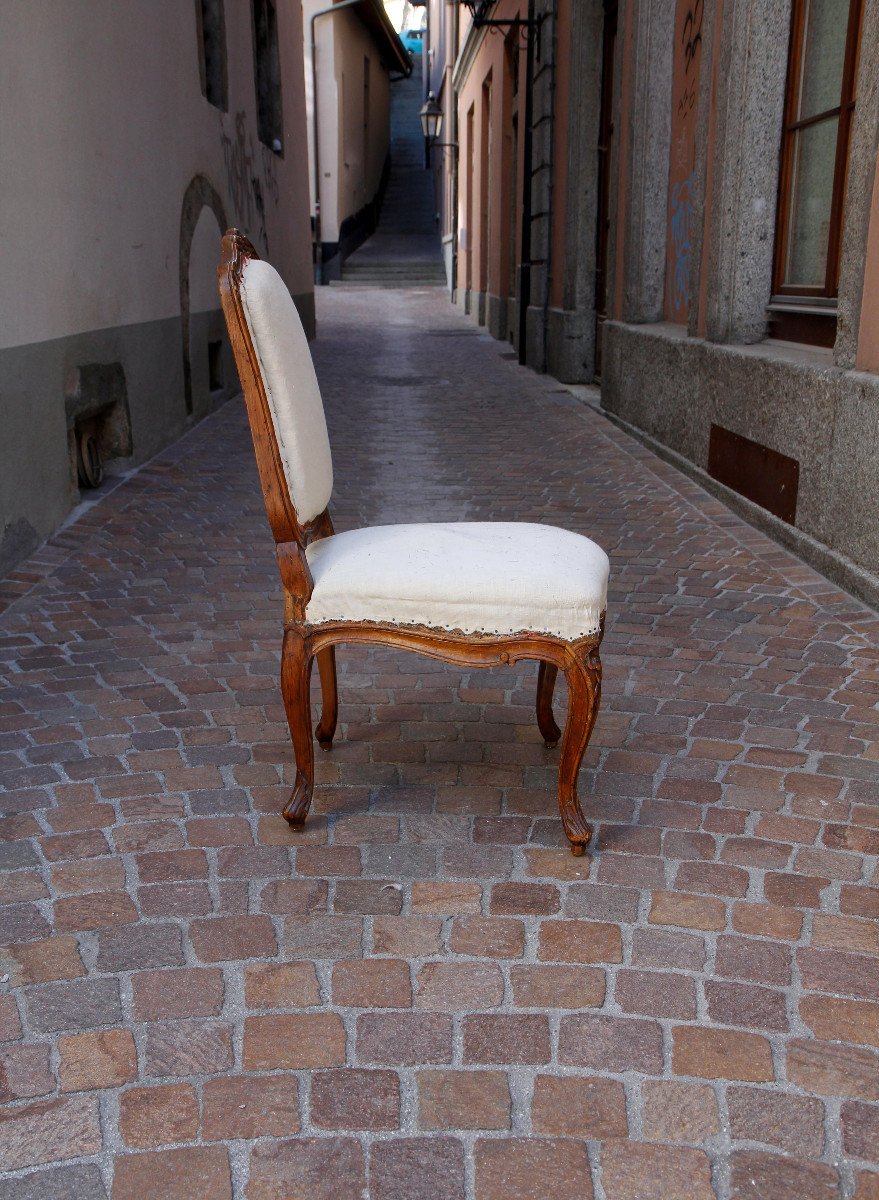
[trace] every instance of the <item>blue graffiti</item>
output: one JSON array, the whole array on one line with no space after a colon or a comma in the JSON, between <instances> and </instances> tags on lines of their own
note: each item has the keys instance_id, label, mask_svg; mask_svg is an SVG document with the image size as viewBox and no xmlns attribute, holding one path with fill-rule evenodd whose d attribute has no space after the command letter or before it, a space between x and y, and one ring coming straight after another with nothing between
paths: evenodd
<instances>
[{"instance_id":1,"label":"blue graffiti","mask_svg":"<svg viewBox=\"0 0 879 1200\"><path fill-rule=\"evenodd\" d=\"M693 222L694 224L693 191L696 171L692 171L685 179L673 185L671 199L671 231L674 245L675 265L673 287L673 304L676 312L690 303L690 272Z\"/></svg>"}]
</instances>

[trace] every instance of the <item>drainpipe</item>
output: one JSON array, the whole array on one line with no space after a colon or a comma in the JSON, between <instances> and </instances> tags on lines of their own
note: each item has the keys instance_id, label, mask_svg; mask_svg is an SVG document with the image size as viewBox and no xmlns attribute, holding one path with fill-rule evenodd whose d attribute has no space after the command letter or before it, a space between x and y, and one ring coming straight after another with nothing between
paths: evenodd
<instances>
[{"instance_id":1,"label":"drainpipe","mask_svg":"<svg viewBox=\"0 0 879 1200\"><path fill-rule=\"evenodd\" d=\"M533 88L535 28L535 0L528 0L528 29L526 63L525 117L522 210L520 281L518 322L519 328L519 363L525 365L527 361L527 315L531 294L531 240L533 144Z\"/></svg>"},{"instance_id":2,"label":"drainpipe","mask_svg":"<svg viewBox=\"0 0 879 1200\"><path fill-rule=\"evenodd\" d=\"M455 60L449 65L450 52L458 53L460 7L455 3L452 10L452 45L447 48L447 100L450 106L451 142L458 146L459 140L457 96L453 83ZM452 246L451 281L451 300L455 303L457 292L458 241L459 163L459 156L456 150L452 156L451 219Z\"/></svg>"},{"instance_id":3,"label":"drainpipe","mask_svg":"<svg viewBox=\"0 0 879 1200\"><path fill-rule=\"evenodd\" d=\"M362 3L364 0L340 0L340 2L313 13L310 19L310 37L313 101L312 110L314 161L315 223L315 239L316 243L315 274L317 285L323 284L323 265L320 186L319 127L318 122L318 92L316 54L315 23L319 18Z\"/></svg>"},{"instance_id":4,"label":"drainpipe","mask_svg":"<svg viewBox=\"0 0 879 1200\"><path fill-rule=\"evenodd\" d=\"M556 69L558 45L557 29L558 15L558 0L552 0L551 6L552 26L552 35L550 47L551 58L549 65L550 74L549 87L549 124L548 147L547 248L546 252L542 339L542 372L548 372L549 314L551 294L553 262L554 173L555 100L556 82Z\"/></svg>"}]
</instances>

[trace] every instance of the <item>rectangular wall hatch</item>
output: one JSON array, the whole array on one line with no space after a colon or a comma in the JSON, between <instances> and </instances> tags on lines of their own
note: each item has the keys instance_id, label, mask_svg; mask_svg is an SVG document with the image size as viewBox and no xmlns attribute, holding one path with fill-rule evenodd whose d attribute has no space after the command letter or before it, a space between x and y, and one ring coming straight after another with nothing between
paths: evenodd
<instances>
[{"instance_id":1,"label":"rectangular wall hatch","mask_svg":"<svg viewBox=\"0 0 879 1200\"><path fill-rule=\"evenodd\" d=\"M790 524L795 522L799 477L799 465L798 461L713 423L710 433L708 472L710 476Z\"/></svg>"}]
</instances>

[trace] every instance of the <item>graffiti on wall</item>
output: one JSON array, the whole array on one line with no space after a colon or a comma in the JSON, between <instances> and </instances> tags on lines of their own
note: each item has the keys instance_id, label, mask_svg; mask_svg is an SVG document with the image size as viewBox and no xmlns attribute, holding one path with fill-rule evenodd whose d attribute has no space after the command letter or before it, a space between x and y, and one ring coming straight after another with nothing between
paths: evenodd
<instances>
[{"instance_id":1,"label":"graffiti on wall","mask_svg":"<svg viewBox=\"0 0 879 1200\"><path fill-rule=\"evenodd\" d=\"M691 8L686 12L681 38L684 51L685 71L688 75L694 63L702 41L703 0L695 0Z\"/></svg>"},{"instance_id":2,"label":"graffiti on wall","mask_svg":"<svg viewBox=\"0 0 879 1200\"><path fill-rule=\"evenodd\" d=\"M697 57L701 48L702 38L703 0L696 0L685 14L683 30L681 32L681 44L683 49L684 67L684 79L677 107L678 118L684 118L694 108L697 96L698 70Z\"/></svg>"},{"instance_id":3,"label":"graffiti on wall","mask_svg":"<svg viewBox=\"0 0 879 1200\"><path fill-rule=\"evenodd\" d=\"M248 132L245 112L241 110L235 114L233 136L225 128L222 135L222 143L226 180L233 212L237 220L268 255L269 250L266 223L266 203L268 198L276 207L279 200L276 154L260 142L255 148L252 135Z\"/></svg>"},{"instance_id":4,"label":"graffiti on wall","mask_svg":"<svg viewBox=\"0 0 879 1200\"><path fill-rule=\"evenodd\" d=\"M690 266L694 212L692 200L692 192L695 173L691 172L689 176L673 185L671 196L671 233L674 257L673 290L673 303L676 313L690 307Z\"/></svg>"},{"instance_id":5,"label":"graffiti on wall","mask_svg":"<svg viewBox=\"0 0 879 1200\"><path fill-rule=\"evenodd\" d=\"M691 292L692 241L694 232L696 175L695 171L697 103L702 49L703 0L677 0L675 20L674 82L672 105L672 149L669 178L665 316L671 320L684 323L688 320Z\"/></svg>"}]
</instances>

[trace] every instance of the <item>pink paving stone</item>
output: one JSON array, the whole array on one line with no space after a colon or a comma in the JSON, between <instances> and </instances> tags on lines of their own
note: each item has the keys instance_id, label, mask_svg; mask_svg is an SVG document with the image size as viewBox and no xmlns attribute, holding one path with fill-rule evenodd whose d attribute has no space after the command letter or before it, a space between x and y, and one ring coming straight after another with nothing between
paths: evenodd
<instances>
[{"instance_id":1,"label":"pink paving stone","mask_svg":"<svg viewBox=\"0 0 879 1200\"><path fill-rule=\"evenodd\" d=\"M314 810L300 833L278 815L293 783L293 759L279 687L279 581L240 400L225 406L51 541L17 602L0 617L2 753L24 764L82 742L90 756L63 781L18 788L0 825L7 874L2 938L0 1170L38 1172L41 1189L78 1186L103 1150L98 1099L113 1121L118 1094L134 1093L126 1108L165 1114L155 1137L186 1136L187 1144L147 1149L151 1130L112 1163L114 1200L151 1193L230 1197L229 1139L246 1139L233 1164L250 1200L274 1200L296 1189L311 1200L348 1200L370 1184L378 1200L460 1200L462 1172L480 1200L605 1196L609 1200L710 1196L704 1141L736 1200L833 1196L843 1182L858 1200L876 1200L877 898L875 659L877 619L547 378L520 369L433 291L322 289L316 353L337 465L332 511L339 528L420 519L539 520L587 533L609 550L613 564L604 653L604 702L578 786L598 833L588 858L570 856L556 817L557 753L541 746L534 713L534 662L476 671L380 648L339 648L340 726L332 753L319 756ZM725 1097L730 1142L717 1141L717 1096ZM396 379L417 343L418 383ZM420 1099L426 1128L411 1137Z\"/></svg>"},{"instance_id":2,"label":"pink paving stone","mask_svg":"<svg viewBox=\"0 0 879 1200\"><path fill-rule=\"evenodd\" d=\"M68 1158L99 1153L101 1146L101 1134L97 1099L85 1096L75 1096L67 1098L40 1102L20 1107L0 1110L0 1171L10 1171Z\"/></svg>"}]
</instances>

